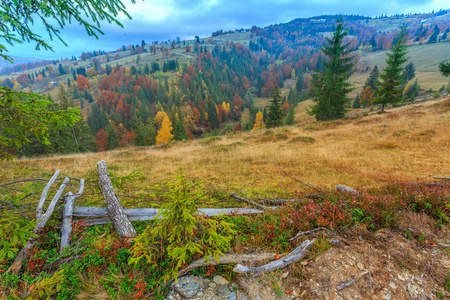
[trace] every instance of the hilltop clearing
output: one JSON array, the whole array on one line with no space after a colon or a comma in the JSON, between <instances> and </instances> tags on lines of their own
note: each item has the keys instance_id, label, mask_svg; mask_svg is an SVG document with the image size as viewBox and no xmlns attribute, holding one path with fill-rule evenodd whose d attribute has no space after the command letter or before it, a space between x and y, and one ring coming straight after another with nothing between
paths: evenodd
<instances>
[{"instance_id":1,"label":"hilltop clearing","mask_svg":"<svg viewBox=\"0 0 450 300\"><path fill-rule=\"evenodd\" d=\"M302 188L283 175L272 162L280 166L290 175L301 178L323 187L333 187L340 183L356 188L374 188L382 186L388 181L400 180L405 181L429 180L431 175L446 174L450 165L450 132L448 128L450 120L450 100L446 98L388 110L386 114L375 114L322 123L307 118L295 126L236 133L225 136L175 143L167 146L145 147L137 147L105 152L51 157L36 159L17 159L13 167L8 163L1 163L6 170L0 177L3 182L16 178L23 170L40 170L51 173L57 169L65 170L75 177L81 177L94 168L96 162L103 159L115 166L115 172L124 175L133 171L141 173L147 177L146 183L169 181L172 174L182 167L187 177L214 183L218 189L237 190L247 189L250 185L255 191L271 190L281 185L286 192L292 193Z\"/></svg>"}]
</instances>

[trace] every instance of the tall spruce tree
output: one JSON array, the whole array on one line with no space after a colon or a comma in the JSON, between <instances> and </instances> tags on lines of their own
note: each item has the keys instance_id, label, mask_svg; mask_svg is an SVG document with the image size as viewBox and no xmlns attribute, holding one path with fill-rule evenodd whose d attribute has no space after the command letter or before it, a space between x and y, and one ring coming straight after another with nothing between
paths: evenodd
<instances>
[{"instance_id":1,"label":"tall spruce tree","mask_svg":"<svg viewBox=\"0 0 450 300\"><path fill-rule=\"evenodd\" d=\"M344 38L350 33L345 27L342 17L338 17L331 38L326 38L326 43L322 46L322 51L327 57L323 63L324 69L316 71L312 76L312 99L315 103L311 108L309 114L315 116L316 120L320 120L324 121L332 119L339 119L345 117L346 107L350 100L346 95L353 90L351 83L347 82L348 78L355 72L351 70L356 63L349 48L350 42L344 44Z\"/></svg>"},{"instance_id":2,"label":"tall spruce tree","mask_svg":"<svg viewBox=\"0 0 450 300\"><path fill-rule=\"evenodd\" d=\"M406 47L406 26L402 26L401 31L395 38L396 42L387 54L386 66L383 70L380 75L381 82L379 84L379 89L377 93L378 97L374 100L374 104L381 104L383 113L386 104L394 104L401 100L402 96L402 89L399 88L403 81L404 64L407 60L406 55L408 51Z\"/></svg>"},{"instance_id":3,"label":"tall spruce tree","mask_svg":"<svg viewBox=\"0 0 450 300\"><path fill-rule=\"evenodd\" d=\"M376 91L378 88L378 84L377 86L379 74L379 70L377 65L376 64L370 73L369 76L366 81L363 87L363 91L367 86L370 86L373 91Z\"/></svg>"},{"instance_id":4,"label":"tall spruce tree","mask_svg":"<svg viewBox=\"0 0 450 300\"><path fill-rule=\"evenodd\" d=\"M416 69L412 61L408 65L407 64L403 73L403 76L404 82L408 82L414 78L415 76L415 71Z\"/></svg>"},{"instance_id":5,"label":"tall spruce tree","mask_svg":"<svg viewBox=\"0 0 450 300\"><path fill-rule=\"evenodd\" d=\"M272 89L271 93L272 99L268 102L270 102L270 106L269 104L268 109L266 120L266 126L269 128L281 126L283 118L282 103L281 91L278 86L276 86Z\"/></svg>"}]
</instances>

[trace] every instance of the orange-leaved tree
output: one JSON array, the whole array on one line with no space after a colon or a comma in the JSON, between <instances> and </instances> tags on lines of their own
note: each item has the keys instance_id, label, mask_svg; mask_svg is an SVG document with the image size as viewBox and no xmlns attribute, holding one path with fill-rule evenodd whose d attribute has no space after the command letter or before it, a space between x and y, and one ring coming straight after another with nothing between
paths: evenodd
<instances>
[{"instance_id":1,"label":"orange-leaved tree","mask_svg":"<svg viewBox=\"0 0 450 300\"><path fill-rule=\"evenodd\" d=\"M88 79L84 76L80 74L80 75L77 76L77 87L79 90L83 90L90 87L90 84Z\"/></svg>"},{"instance_id":2,"label":"orange-leaved tree","mask_svg":"<svg viewBox=\"0 0 450 300\"><path fill-rule=\"evenodd\" d=\"M160 129L158 132L156 139L156 144L164 143L168 143L172 141L174 136L172 133L173 128L172 125L172 124L168 116L166 116L163 121Z\"/></svg>"},{"instance_id":3,"label":"orange-leaved tree","mask_svg":"<svg viewBox=\"0 0 450 300\"><path fill-rule=\"evenodd\" d=\"M108 147L108 145L107 134L103 128L95 135L95 140L97 144L97 150L100 151L106 151Z\"/></svg>"},{"instance_id":4,"label":"orange-leaved tree","mask_svg":"<svg viewBox=\"0 0 450 300\"><path fill-rule=\"evenodd\" d=\"M369 85L364 90L360 99L360 104L363 106L368 106L370 107L374 98L374 93Z\"/></svg>"}]
</instances>

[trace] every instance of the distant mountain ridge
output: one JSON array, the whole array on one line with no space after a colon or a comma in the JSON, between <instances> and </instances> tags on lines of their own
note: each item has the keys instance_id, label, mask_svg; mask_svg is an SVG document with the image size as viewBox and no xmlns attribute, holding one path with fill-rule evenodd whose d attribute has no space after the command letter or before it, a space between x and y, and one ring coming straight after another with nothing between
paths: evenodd
<instances>
[{"instance_id":1,"label":"distant mountain ridge","mask_svg":"<svg viewBox=\"0 0 450 300\"><path fill-rule=\"evenodd\" d=\"M13 58L14 62L15 63L9 63L11 62L2 59L1 61L0 59L0 69L2 69L6 67L11 67L15 65L24 64L31 62L37 62L44 61L44 59L35 58L25 57L26 58L22 57L10 56Z\"/></svg>"}]
</instances>

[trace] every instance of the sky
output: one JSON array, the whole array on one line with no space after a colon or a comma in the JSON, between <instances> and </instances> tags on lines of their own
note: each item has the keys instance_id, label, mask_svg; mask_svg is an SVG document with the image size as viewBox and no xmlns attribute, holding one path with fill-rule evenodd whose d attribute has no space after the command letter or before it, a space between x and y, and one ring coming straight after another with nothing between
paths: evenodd
<instances>
[{"instance_id":1,"label":"sky","mask_svg":"<svg viewBox=\"0 0 450 300\"><path fill-rule=\"evenodd\" d=\"M72 24L61 30L61 35L68 47L56 40L51 41L45 33L42 26L37 21L32 29L41 34L46 41L53 47L54 52L43 50L35 51L35 44L26 42L13 46L6 45L10 55L21 57L30 57L46 59L58 59L75 56L79 57L82 52L90 52L96 50L102 50L109 51L119 49L122 45L141 44L142 39L147 43L177 38L191 39L196 35L203 37L211 36L212 32L222 29L226 30L242 28L250 28L254 25L261 27L288 22L297 18L305 18L329 14L356 14L373 17L381 15L428 12L450 8L450 0L379 0L375 1L359 0L204 0L136 0L135 5L129 0L123 0L127 11L131 15L132 21L122 15L118 17L124 27L106 23L100 28L105 33L97 38L88 36L84 28L76 24Z\"/></svg>"}]
</instances>

